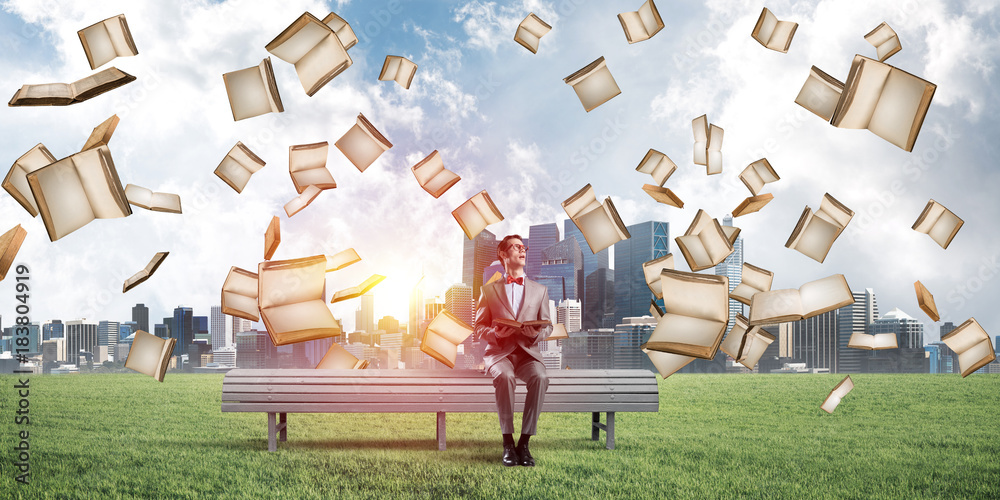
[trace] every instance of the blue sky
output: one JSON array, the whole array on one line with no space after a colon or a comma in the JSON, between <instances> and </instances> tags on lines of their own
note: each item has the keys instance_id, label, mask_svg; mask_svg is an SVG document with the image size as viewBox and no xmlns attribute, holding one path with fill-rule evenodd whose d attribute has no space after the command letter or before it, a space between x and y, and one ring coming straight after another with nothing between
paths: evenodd
<instances>
[{"instance_id":1,"label":"blue sky","mask_svg":"<svg viewBox=\"0 0 1000 500\"><path fill-rule=\"evenodd\" d=\"M272 215L281 215L283 240L275 259L296 258L355 247L364 261L328 276L328 291L355 285L374 272L389 276L377 289L376 313L405 317L405 296L424 270L425 295L434 296L461 279L461 230L449 213L467 198L486 188L505 217L493 233L526 232L529 225L566 219L559 203L589 182L601 199L610 195L627 225L653 219L669 221L672 237L682 234L699 208L720 219L749 194L736 177L749 162L766 156L782 178L766 188L776 199L761 212L735 219L744 234L746 261L775 272L774 288L788 288L841 272L854 289L874 288L883 313L896 306L927 324L929 340L936 340L937 328L917 307L912 283L919 278L935 295L944 320L957 324L974 315L992 335L1000 334L1000 319L993 312L1000 290L1000 237L991 225L1000 211L995 192L998 180L997 63L1000 58L997 2L775 2L766 4L779 18L800 23L788 54L767 50L748 36L763 4L736 0L657 4L667 26L650 40L629 45L615 14L636 9L642 2L523 1L511 2L244 2L5 2L0 18L0 82L11 94L24 83L69 82L92 74L75 31L100 20L124 12L140 54L109 63L138 77L136 83L71 107L2 108L0 147L9 163L41 141L59 158L77 151L93 127L115 112L122 119L110 147L123 182L182 195L183 216L136 210L127 219L99 220L56 242L9 195L0 196L0 217L5 228L20 223L29 231L18 259L33 266L33 319L128 319L132 304L146 302L154 319L183 304L206 316L231 265L253 270L262 259L262 235ZM884 20L899 34L903 49L887 62L939 85L913 152L906 152L865 131L836 129L792 102L813 64L844 81L854 54L875 55L862 36ZM259 64L266 43L306 10L321 18L333 10L351 24L361 40L350 52L355 64L312 97L306 97L291 65L272 57L285 112L233 122L221 74ZM338 140L360 111L395 145L362 174L332 147L327 165L339 185L289 220L280 208L295 195L286 170L289 145ZM783 246L804 206L816 207L826 191L857 212L823 265ZM623 93L587 114L563 78L602 55ZM680 166L667 184L686 204L683 210L657 204L639 189L649 178L633 170L649 147L664 152ZM692 162L691 118L704 114L725 130L723 175L710 176ZM909 228L929 198L940 201L967 222L947 251ZM211 172L238 139L268 162L238 195ZM436 148L462 180L437 201L419 188L408 168ZM376 79L386 54L406 56L420 65L410 90ZM517 24L531 11L553 26L533 55L511 39ZM124 295L120 284L159 251L172 252L155 277ZM349 302L331 307L351 329L357 304ZM14 296L12 281L0 282L0 295Z\"/></svg>"}]
</instances>

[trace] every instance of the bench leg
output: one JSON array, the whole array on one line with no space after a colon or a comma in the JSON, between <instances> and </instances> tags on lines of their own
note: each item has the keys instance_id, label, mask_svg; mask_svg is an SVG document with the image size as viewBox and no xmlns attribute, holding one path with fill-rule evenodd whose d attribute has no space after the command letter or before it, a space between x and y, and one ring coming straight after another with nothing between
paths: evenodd
<instances>
[{"instance_id":1,"label":"bench leg","mask_svg":"<svg viewBox=\"0 0 1000 500\"><path fill-rule=\"evenodd\" d=\"M443 452L446 448L446 412L436 412L436 436L438 444L438 450Z\"/></svg>"},{"instance_id":2,"label":"bench leg","mask_svg":"<svg viewBox=\"0 0 1000 500\"><path fill-rule=\"evenodd\" d=\"M268 412L268 452L276 452L276 413Z\"/></svg>"},{"instance_id":3,"label":"bench leg","mask_svg":"<svg viewBox=\"0 0 1000 500\"><path fill-rule=\"evenodd\" d=\"M606 422L606 448L609 450L613 450L615 446L614 439L614 422L615 412L610 411L605 414L607 415Z\"/></svg>"},{"instance_id":4,"label":"bench leg","mask_svg":"<svg viewBox=\"0 0 1000 500\"><path fill-rule=\"evenodd\" d=\"M595 441L599 439L599 434L600 430L598 426L600 422L600 412L592 412L592 435L591 439Z\"/></svg>"},{"instance_id":5,"label":"bench leg","mask_svg":"<svg viewBox=\"0 0 1000 500\"><path fill-rule=\"evenodd\" d=\"M287 441L287 413L279 413L279 426L280 432L279 439L282 443Z\"/></svg>"}]
</instances>

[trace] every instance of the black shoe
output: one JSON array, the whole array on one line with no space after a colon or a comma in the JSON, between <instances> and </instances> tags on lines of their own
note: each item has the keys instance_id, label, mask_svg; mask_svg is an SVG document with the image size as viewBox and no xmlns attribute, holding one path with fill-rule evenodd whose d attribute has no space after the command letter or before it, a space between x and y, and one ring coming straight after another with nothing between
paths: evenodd
<instances>
[{"instance_id":1,"label":"black shoe","mask_svg":"<svg viewBox=\"0 0 1000 500\"><path fill-rule=\"evenodd\" d=\"M516 450L514 445L504 445L503 453L502 458L502 464L507 467L514 466L518 465L522 463Z\"/></svg>"},{"instance_id":2,"label":"black shoe","mask_svg":"<svg viewBox=\"0 0 1000 500\"><path fill-rule=\"evenodd\" d=\"M523 446L516 447L516 452L519 457L519 465L531 467L535 466L535 462L530 452L529 448L527 444Z\"/></svg>"}]
</instances>

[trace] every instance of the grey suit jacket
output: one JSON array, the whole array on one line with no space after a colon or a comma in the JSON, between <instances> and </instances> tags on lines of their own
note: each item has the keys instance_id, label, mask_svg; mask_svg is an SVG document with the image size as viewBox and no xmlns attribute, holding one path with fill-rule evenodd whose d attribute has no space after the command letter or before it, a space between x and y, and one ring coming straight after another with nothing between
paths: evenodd
<instances>
[{"instance_id":1,"label":"grey suit jacket","mask_svg":"<svg viewBox=\"0 0 1000 500\"><path fill-rule=\"evenodd\" d=\"M492 365L510 355L519 344L532 356L542 362L542 357L538 349L538 342L546 340L552 332L552 326L541 328L536 338L532 339L518 333L502 338L497 337L492 325L493 318L504 318L521 322L536 320L552 321L549 310L549 301L547 287L525 278L524 283L525 288L520 311L516 315L507 296L503 281L499 280L482 287L481 294L476 313L474 332L477 338L488 342L484 355L484 362L487 373Z\"/></svg>"}]
</instances>

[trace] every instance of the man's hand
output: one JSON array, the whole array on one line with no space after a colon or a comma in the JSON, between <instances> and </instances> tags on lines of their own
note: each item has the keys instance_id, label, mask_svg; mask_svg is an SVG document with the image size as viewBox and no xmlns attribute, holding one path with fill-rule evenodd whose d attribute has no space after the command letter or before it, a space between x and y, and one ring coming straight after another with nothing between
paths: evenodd
<instances>
[{"instance_id":1,"label":"man's hand","mask_svg":"<svg viewBox=\"0 0 1000 500\"><path fill-rule=\"evenodd\" d=\"M537 339L539 334L542 327L538 326L527 326L522 329L521 333L529 339L533 340Z\"/></svg>"},{"instance_id":2,"label":"man's hand","mask_svg":"<svg viewBox=\"0 0 1000 500\"><path fill-rule=\"evenodd\" d=\"M498 328L494 329L495 334L497 338L505 338L510 336L519 331L518 329L512 327L506 326L501 326Z\"/></svg>"}]
</instances>

